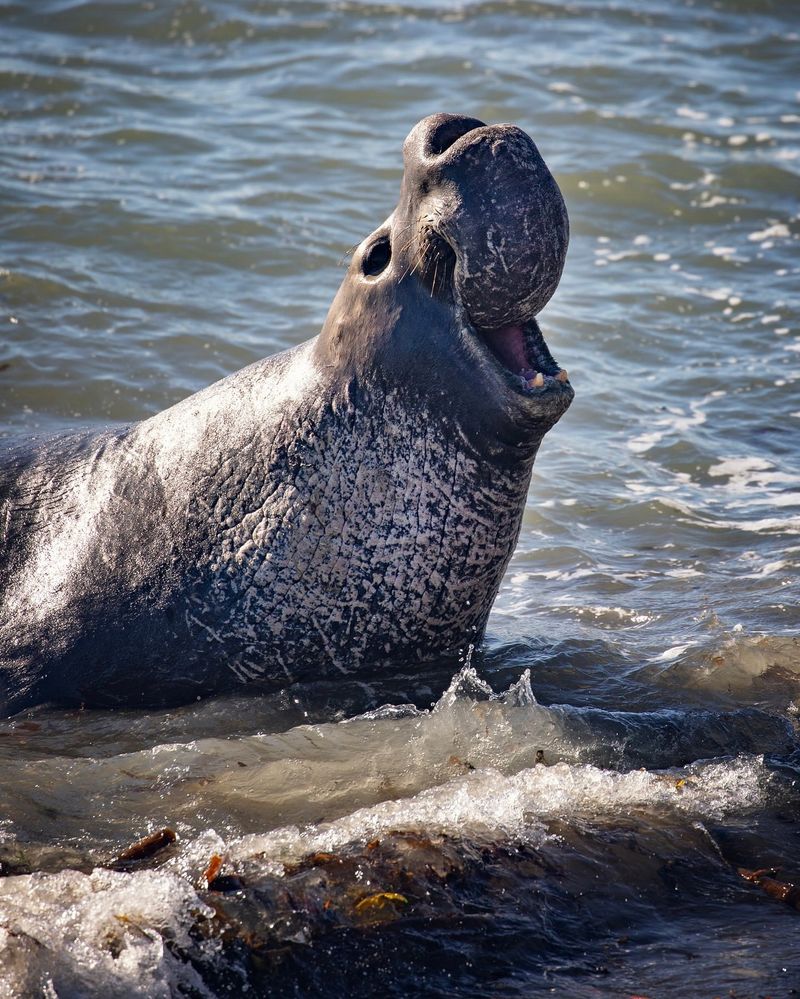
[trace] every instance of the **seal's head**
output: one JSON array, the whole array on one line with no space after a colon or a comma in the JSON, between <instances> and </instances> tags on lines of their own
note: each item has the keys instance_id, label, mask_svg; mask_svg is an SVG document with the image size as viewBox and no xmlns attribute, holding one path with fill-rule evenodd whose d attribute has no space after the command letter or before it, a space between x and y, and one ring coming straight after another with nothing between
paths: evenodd
<instances>
[{"instance_id":1,"label":"seal's head","mask_svg":"<svg viewBox=\"0 0 800 999\"><path fill-rule=\"evenodd\" d=\"M470 438L493 452L533 453L544 435L568 408L574 394L566 375L551 356L534 318L554 293L562 271L568 243L568 218L560 190L530 137L512 124L489 125L465 116L435 114L419 122L404 143L405 169L398 206L388 220L359 245L321 334L318 350L321 361L350 382L402 392L436 412L438 407L455 417Z\"/></svg>"}]
</instances>

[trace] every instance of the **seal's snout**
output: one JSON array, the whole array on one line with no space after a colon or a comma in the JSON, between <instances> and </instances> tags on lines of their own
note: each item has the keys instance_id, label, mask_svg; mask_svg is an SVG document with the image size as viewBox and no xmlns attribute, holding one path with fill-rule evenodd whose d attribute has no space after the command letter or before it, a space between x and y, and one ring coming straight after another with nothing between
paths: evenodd
<instances>
[{"instance_id":1,"label":"seal's snout","mask_svg":"<svg viewBox=\"0 0 800 999\"><path fill-rule=\"evenodd\" d=\"M474 325L490 330L528 322L542 309L557 287L563 268L568 242L568 219L561 192L530 136L512 124L487 125L475 118L437 113L422 120L410 133L404 145L405 170L400 211L409 224L418 226L421 257L430 246L438 258L443 257L442 241L454 252L452 275L456 293Z\"/></svg>"},{"instance_id":2,"label":"seal's snout","mask_svg":"<svg viewBox=\"0 0 800 999\"><path fill-rule=\"evenodd\" d=\"M410 257L405 273L417 275L433 297L452 303L462 324L471 331L491 362L527 396L551 400L548 418L557 418L572 398L567 375L553 359L534 320L556 289L564 266L569 234L566 208L559 187L530 136L513 124L488 125L473 117L437 113L420 121L403 144L405 169L400 201L394 220L396 233L404 235Z\"/></svg>"}]
</instances>

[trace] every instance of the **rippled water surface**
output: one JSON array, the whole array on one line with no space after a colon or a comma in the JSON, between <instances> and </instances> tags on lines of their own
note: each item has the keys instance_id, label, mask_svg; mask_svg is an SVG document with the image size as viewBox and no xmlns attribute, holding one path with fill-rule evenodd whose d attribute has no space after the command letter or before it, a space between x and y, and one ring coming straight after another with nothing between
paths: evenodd
<instances>
[{"instance_id":1,"label":"rippled water surface","mask_svg":"<svg viewBox=\"0 0 800 999\"><path fill-rule=\"evenodd\" d=\"M800 170L800 7L776 0L391 3L229 0L94 3L0 1L0 435L142 419L246 363L315 335L341 278L343 256L392 210L401 175L401 141L419 117L443 109L521 125L532 135L560 183L571 215L572 241L563 282L540 321L557 358L569 369L577 398L538 456L520 542L495 606L484 646L462 660L374 686L325 683L259 699L220 699L160 714L38 711L0 723L0 991L14 996L497 995L783 997L800 993L800 608L800 346L797 297ZM179 838L151 858L114 862L123 847L164 826Z\"/></svg>"}]
</instances>

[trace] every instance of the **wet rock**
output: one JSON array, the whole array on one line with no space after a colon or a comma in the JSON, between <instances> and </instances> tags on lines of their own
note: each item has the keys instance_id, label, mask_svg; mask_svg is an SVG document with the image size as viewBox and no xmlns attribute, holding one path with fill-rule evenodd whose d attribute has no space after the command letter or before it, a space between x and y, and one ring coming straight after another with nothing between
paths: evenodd
<instances>
[{"instance_id":1,"label":"wet rock","mask_svg":"<svg viewBox=\"0 0 800 999\"><path fill-rule=\"evenodd\" d=\"M142 838L125 849L116 857L117 862L128 862L144 860L152 857L177 841L177 835L171 828L163 828Z\"/></svg>"}]
</instances>

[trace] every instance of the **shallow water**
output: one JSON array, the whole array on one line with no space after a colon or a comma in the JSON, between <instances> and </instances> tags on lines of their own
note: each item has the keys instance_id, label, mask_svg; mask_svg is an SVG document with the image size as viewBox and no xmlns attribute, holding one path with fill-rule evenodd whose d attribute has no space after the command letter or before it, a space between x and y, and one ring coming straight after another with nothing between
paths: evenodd
<instances>
[{"instance_id":1,"label":"shallow water","mask_svg":"<svg viewBox=\"0 0 800 999\"><path fill-rule=\"evenodd\" d=\"M113 5L57 1L0 5L0 155L3 250L0 275L0 435L144 418L232 370L316 334L342 275L342 257L391 211L400 177L400 143L417 119L439 109L516 122L531 133L561 185L571 215L572 241L563 283L540 320L556 357L570 372L577 398L538 456L523 531L480 650L413 676L294 689L271 698L224 698L165 713L39 712L0 723L0 990L16 996L302 994L512 996L789 996L800 991L797 894L744 878L739 869L779 869L772 882L800 885L800 593L800 340L798 336L799 8L765 0L526 3L121 2ZM115 865L121 848L165 825L180 839L154 858ZM212 891L201 877L214 853L225 861Z\"/></svg>"}]
</instances>

